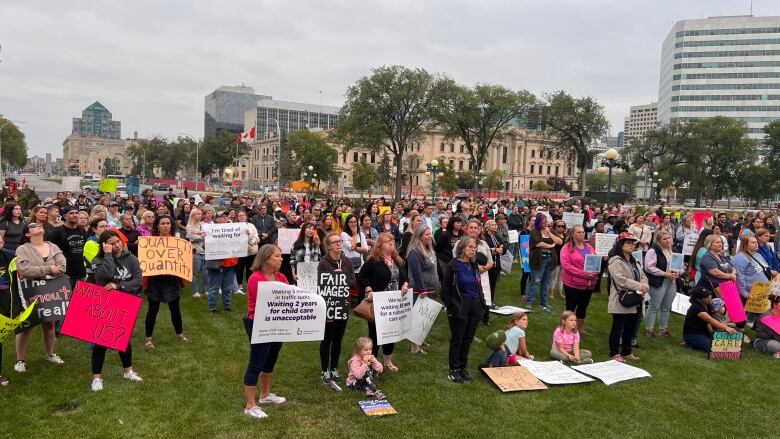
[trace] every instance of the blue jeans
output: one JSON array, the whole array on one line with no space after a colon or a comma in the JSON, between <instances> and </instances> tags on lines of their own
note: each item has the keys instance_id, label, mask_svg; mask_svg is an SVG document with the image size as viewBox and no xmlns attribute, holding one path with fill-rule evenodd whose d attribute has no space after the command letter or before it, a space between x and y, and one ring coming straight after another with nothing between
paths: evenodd
<instances>
[{"instance_id":1,"label":"blue jeans","mask_svg":"<svg viewBox=\"0 0 780 439\"><path fill-rule=\"evenodd\" d=\"M233 284L236 282L233 267L216 270L208 270L208 304L209 310L216 310L218 297L221 289L222 295L222 301L223 309L229 309L231 306L231 301L233 290Z\"/></svg>"},{"instance_id":2,"label":"blue jeans","mask_svg":"<svg viewBox=\"0 0 780 439\"><path fill-rule=\"evenodd\" d=\"M540 296L540 303L542 307L547 307L547 296L552 275L552 271L551 256L543 256L541 262L541 269L531 271L531 278L526 303L530 307L533 303L538 292Z\"/></svg>"},{"instance_id":3,"label":"blue jeans","mask_svg":"<svg viewBox=\"0 0 780 439\"><path fill-rule=\"evenodd\" d=\"M711 348L712 342L711 338L709 336L701 334L684 334L683 337L684 340L692 349L709 353Z\"/></svg>"},{"instance_id":4,"label":"blue jeans","mask_svg":"<svg viewBox=\"0 0 780 439\"><path fill-rule=\"evenodd\" d=\"M199 292L205 292L208 287L208 271L205 267L205 255L203 254L193 253L193 276L191 288L192 293Z\"/></svg>"}]
</instances>

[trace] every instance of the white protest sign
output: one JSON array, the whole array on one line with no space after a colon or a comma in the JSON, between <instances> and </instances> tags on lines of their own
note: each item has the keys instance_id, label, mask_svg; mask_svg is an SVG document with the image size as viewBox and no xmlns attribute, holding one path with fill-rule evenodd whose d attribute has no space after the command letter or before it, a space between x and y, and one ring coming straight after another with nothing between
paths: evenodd
<instances>
[{"instance_id":1,"label":"white protest sign","mask_svg":"<svg viewBox=\"0 0 780 439\"><path fill-rule=\"evenodd\" d=\"M259 282L255 312L252 329L251 343L314 341L321 341L324 337L326 314L325 300L317 294L279 282Z\"/></svg>"},{"instance_id":2,"label":"white protest sign","mask_svg":"<svg viewBox=\"0 0 780 439\"><path fill-rule=\"evenodd\" d=\"M583 365L575 366L571 367L580 372L596 378L608 385L623 381L647 377L651 377L650 373L642 369L614 360L609 361Z\"/></svg>"},{"instance_id":3,"label":"white protest sign","mask_svg":"<svg viewBox=\"0 0 780 439\"><path fill-rule=\"evenodd\" d=\"M212 223L210 224L203 224L203 229L206 233L204 244L205 246L205 260L217 260L236 257L243 257L248 255L248 237L246 223Z\"/></svg>"},{"instance_id":4,"label":"white protest sign","mask_svg":"<svg viewBox=\"0 0 780 439\"><path fill-rule=\"evenodd\" d=\"M584 213L564 212L562 218L566 225L567 229L571 229L573 227L578 225L582 226L584 219Z\"/></svg>"},{"instance_id":5,"label":"white protest sign","mask_svg":"<svg viewBox=\"0 0 780 439\"><path fill-rule=\"evenodd\" d=\"M687 315L687 312L690 307L690 298L685 295L680 293L676 293L676 295L674 299L671 307L671 311L675 313L683 315Z\"/></svg>"},{"instance_id":6,"label":"white protest sign","mask_svg":"<svg viewBox=\"0 0 780 439\"><path fill-rule=\"evenodd\" d=\"M519 363L525 367L535 376L540 380L547 384L553 385L576 384L590 382L595 380L578 372L558 361L539 362L530 360L524 360Z\"/></svg>"},{"instance_id":7,"label":"white protest sign","mask_svg":"<svg viewBox=\"0 0 780 439\"><path fill-rule=\"evenodd\" d=\"M690 256L697 241L699 237L699 233L694 231L686 231L684 237L683 245L682 254L686 256Z\"/></svg>"},{"instance_id":8,"label":"white protest sign","mask_svg":"<svg viewBox=\"0 0 780 439\"><path fill-rule=\"evenodd\" d=\"M613 248L617 237L617 235L602 233L595 233L595 246L596 254L600 256L608 256L609 251Z\"/></svg>"},{"instance_id":9,"label":"white protest sign","mask_svg":"<svg viewBox=\"0 0 780 439\"><path fill-rule=\"evenodd\" d=\"M402 295L400 290L393 291L373 292L373 301L377 338L377 344L381 345L399 342L406 338L411 329L412 323L412 316L411 318L413 293L410 288L406 295Z\"/></svg>"},{"instance_id":10,"label":"white protest sign","mask_svg":"<svg viewBox=\"0 0 780 439\"><path fill-rule=\"evenodd\" d=\"M481 284L486 305L488 306L492 306L491 294L491 290L490 285L488 272L486 271L480 274L480 282Z\"/></svg>"},{"instance_id":11,"label":"white protest sign","mask_svg":"<svg viewBox=\"0 0 780 439\"><path fill-rule=\"evenodd\" d=\"M531 310L526 309L509 305L505 305L495 309L491 309L488 311L501 315L510 315L521 312L526 313L531 312Z\"/></svg>"},{"instance_id":12,"label":"white protest sign","mask_svg":"<svg viewBox=\"0 0 780 439\"><path fill-rule=\"evenodd\" d=\"M300 262L295 264L297 280L297 286L308 290L316 292L318 287L317 273L319 262Z\"/></svg>"},{"instance_id":13,"label":"white protest sign","mask_svg":"<svg viewBox=\"0 0 780 439\"><path fill-rule=\"evenodd\" d=\"M519 231L515 230L509 230L508 233L508 242L511 243L517 243L519 240Z\"/></svg>"},{"instance_id":14,"label":"white protest sign","mask_svg":"<svg viewBox=\"0 0 780 439\"><path fill-rule=\"evenodd\" d=\"M299 229L285 228L281 228L277 230L278 234L278 240L277 244L281 250L282 254L290 254L293 245L297 238L300 231Z\"/></svg>"},{"instance_id":15,"label":"white protest sign","mask_svg":"<svg viewBox=\"0 0 780 439\"><path fill-rule=\"evenodd\" d=\"M444 306L433 299L426 297L421 297L415 302L412 309L411 323L411 327L406 337L410 341L418 345L422 345L441 310Z\"/></svg>"}]
</instances>

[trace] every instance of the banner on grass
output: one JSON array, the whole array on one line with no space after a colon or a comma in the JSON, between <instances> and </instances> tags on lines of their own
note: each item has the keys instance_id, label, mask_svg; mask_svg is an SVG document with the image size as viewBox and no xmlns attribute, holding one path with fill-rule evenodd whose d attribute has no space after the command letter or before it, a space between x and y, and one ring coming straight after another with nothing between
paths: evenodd
<instances>
[{"instance_id":1,"label":"banner on grass","mask_svg":"<svg viewBox=\"0 0 780 439\"><path fill-rule=\"evenodd\" d=\"M278 282L259 282L254 319L252 325L251 343L321 341L324 337L326 317L326 308L324 299L319 295L297 287Z\"/></svg>"},{"instance_id":2,"label":"banner on grass","mask_svg":"<svg viewBox=\"0 0 780 439\"><path fill-rule=\"evenodd\" d=\"M299 229L283 228L277 229L278 235L278 245L281 250L282 254L291 254L292 247L296 240L300 231Z\"/></svg>"},{"instance_id":3,"label":"banner on grass","mask_svg":"<svg viewBox=\"0 0 780 439\"><path fill-rule=\"evenodd\" d=\"M343 272L330 272L326 273L319 273L318 282L318 293L325 301L327 310L326 315L328 320L346 320L349 315L349 305L350 287L347 273Z\"/></svg>"},{"instance_id":4,"label":"banner on grass","mask_svg":"<svg viewBox=\"0 0 780 439\"><path fill-rule=\"evenodd\" d=\"M192 281L192 267L193 261L191 244L187 240L170 236L166 237L152 236L138 236L138 256L143 276L172 275L183 279L189 282Z\"/></svg>"},{"instance_id":5,"label":"banner on grass","mask_svg":"<svg viewBox=\"0 0 780 439\"><path fill-rule=\"evenodd\" d=\"M769 295L771 286L771 282L753 282L749 295L744 306L744 310L747 312L761 314L767 311L770 307Z\"/></svg>"},{"instance_id":6,"label":"banner on grass","mask_svg":"<svg viewBox=\"0 0 780 439\"><path fill-rule=\"evenodd\" d=\"M0 343L10 334L16 332L14 331L28 319L35 308L36 302L31 303L25 311L15 318L10 318L0 314Z\"/></svg>"},{"instance_id":7,"label":"banner on grass","mask_svg":"<svg viewBox=\"0 0 780 439\"><path fill-rule=\"evenodd\" d=\"M585 383L594 381L595 380L572 369L559 361L555 361L541 362L529 360L524 360L520 364L525 367L538 379L549 385L557 385Z\"/></svg>"},{"instance_id":8,"label":"banner on grass","mask_svg":"<svg viewBox=\"0 0 780 439\"><path fill-rule=\"evenodd\" d=\"M547 386L543 383L533 374L526 368L522 366L510 366L508 367L491 367L483 368L482 370L502 392L526 391L533 390L546 390Z\"/></svg>"},{"instance_id":9,"label":"banner on grass","mask_svg":"<svg viewBox=\"0 0 780 439\"><path fill-rule=\"evenodd\" d=\"M248 255L248 237L246 223L217 223L203 224L203 229L206 233L204 244L206 260L218 260L230 258L243 257Z\"/></svg>"},{"instance_id":10,"label":"banner on grass","mask_svg":"<svg viewBox=\"0 0 780 439\"><path fill-rule=\"evenodd\" d=\"M22 308L27 309L32 303L37 301L36 310L32 315L21 324L18 328L25 329L34 326L42 322L56 322L64 319L71 297L70 279L66 276L60 276L53 279L19 279L19 291L21 300Z\"/></svg>"},{"instance_id":11,"label":"banner on grass","mask_svg":"<svg viewBox=\"0 0 780 439\"><path fill-rule=\"evenodd\" d=\"M420 297L414 304L412 308L411 327L406 337L411 342L418 345L422 345L431 329L443 306L442 304L428 297Z\"/></svg>"},{"instance_id":12,"label":"banner on grass","mask_svg":"<svg viewBox=\"0 0 780 439\"><path fill-rule=\"evenodd\" d=\"M359 405L363 411L367 416L378 416L393 415L397 413L397 412L387 400L370 400L366 401L358 401Z\"/></svg>"},{"instance_id":13,"label":"banner on grass","mask_svg":"<svg viewBox=\"0 0 780 439\"><path fill-rule=\"evenodd\" d=\"M129 345L141 306L143 301L141 297L116 290L109 291L100 286L90 283L79 281L74 289L71 301L61 329L63 334L91 343L124 352Z\"/></svg>"},{"instance_id":14,"label":"banner on grass","mask_svg":"<svg viewBox=\"0 0 780 439\"><path fill-rule=\"evenodd\" d=\"M398 342L406 338L411 329L412 323L412 306L413 292L410 288L406 295L402 295L401 290L391 291L373 292L373 303L377 337L377 345L383 345Z\"/></svg>"},{"instance_id":15,"label":"banner on grass","mask_svg":"<svg viewBox=\"0 0 780 439\"><path fill-rule=\"evenodd\" d=\"M732 335L725 331L715 331L712 336L712 342L709 357L710 360L718 359L739 360L741 357L742 346L744 335L742 332L736 332Z\"/></svg>"},{"instance_id":16,"label":"banner on grass","mask_svg":"<svg viewBox=\"0 0 780 439\"><path fill-rule=\"evenodd\" d=\"M647 377L651 377L650 373L642 369L614 360L609 361L583 365L575 366L571 367L577 371L601 380L604 384L609 385L623 381Z\"/></svg>"}]
</instances>

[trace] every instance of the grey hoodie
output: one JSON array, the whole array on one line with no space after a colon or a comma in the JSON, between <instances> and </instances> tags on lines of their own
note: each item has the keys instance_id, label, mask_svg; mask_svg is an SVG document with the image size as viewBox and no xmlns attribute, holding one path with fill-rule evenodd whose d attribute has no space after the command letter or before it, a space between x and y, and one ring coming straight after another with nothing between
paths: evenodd
<instances>
[{"instance_id":1,"label":"grey hoodie","mask_svg":"<svg viewBox=\"0 0 780 439\"><path fill-rule=\"evenodd\" d=\"M116 284L118 290L124 292L140 296L142 288L142 273L138 259L130 253L127 249L123 249L119 256L108 253L103 256L98 256L93 259L92 266L95 276L96 284L103 286L112 282Z\"/></svg>"}]
</instances>

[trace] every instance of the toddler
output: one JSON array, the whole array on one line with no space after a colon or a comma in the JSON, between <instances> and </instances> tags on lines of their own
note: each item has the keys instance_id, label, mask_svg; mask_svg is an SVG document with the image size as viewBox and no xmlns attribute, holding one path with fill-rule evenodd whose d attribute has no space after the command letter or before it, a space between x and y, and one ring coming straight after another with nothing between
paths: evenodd
<instances>
[{"instance_id":1,"label":"toddler","mask_svg":"<svg viewBox=\"0 0 780 439\"><path fill-rule=\"evenodd\" d=\"M374 397L379 400L385 399L383 392L376 387L374 377L383 371L383 366L372 354L372 343L371 339L364 337L360 337L355 341L354 348L354 354L350 359L348 363L349 372L346 382L347 386L355 390L364 391L366 396L370 397Z\"/></svg>"}]
</instances>

